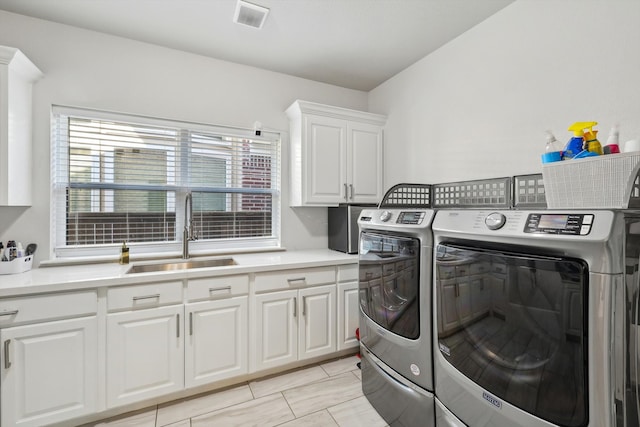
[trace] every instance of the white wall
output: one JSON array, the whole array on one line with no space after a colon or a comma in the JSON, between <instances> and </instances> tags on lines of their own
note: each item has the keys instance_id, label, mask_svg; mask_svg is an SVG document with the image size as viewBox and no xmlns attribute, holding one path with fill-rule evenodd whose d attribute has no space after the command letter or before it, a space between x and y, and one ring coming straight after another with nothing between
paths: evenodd
<instances>
[{"instance_id":1,"label":"white wall","mask_svg":"<svg viewBox=\"0 0 640 427\"><path fill-rule=\"evenodd\" d=\"M52 104L86 107L121 112L222 125L252 128L255 121L260 121L265 129L288 131L288 122L284 111L296 98L355 109L366 110L367 93L320 83L107 35L0 11L0 44L20 48L46 76L34 86L34 103L33 206L28 208L0 207L0 241L11 239L39 244L36 261L49 258L50 234L50 170L49 131L50 109ZM288 146L283 146L282 190L283 208L283 243L288 249L327 248L326 208L292 209L288 207Z\"/></svg>"},{"instance_id":2,"label":"white wall","mask_svg":"<svg viewBox=\"0 0 640 427\"><path fill-rule=\"evenodd\" d=\"M613 124L619 122L622 142L640 136L640 0L519 0L370 92L368 109L388 115L385 137L385 187L401 182L437 183L541 172L540 154L545 150L545 129L550 129L563 144L571 137L566 127L577 121L599 121L599 138L603 145Z\"/></svg>"}]
</instances>

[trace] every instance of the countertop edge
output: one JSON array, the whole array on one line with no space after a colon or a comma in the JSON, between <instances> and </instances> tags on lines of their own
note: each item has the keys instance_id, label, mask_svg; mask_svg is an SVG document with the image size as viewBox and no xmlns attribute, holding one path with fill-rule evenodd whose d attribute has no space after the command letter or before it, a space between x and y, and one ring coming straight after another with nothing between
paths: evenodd
<instances>
[{"instance_id":1,"label":"countertop edge","mask_svg":"<svg viewBox=\"0 0 640 427\"><path fill-rule=\"evenodd\" d=\"M169 281L265 272L281 270L298 269L355 264L358 262L358 256L327 250L311 250L242 254L233 255L237 265L172 271L126 274L127 270L135 263L129 265L109 264L94 264L38 268L23 273L0 276L0 298L16 297L55 292L68 292L90 290L101 288Z\"/></svg>"}]
</instances>

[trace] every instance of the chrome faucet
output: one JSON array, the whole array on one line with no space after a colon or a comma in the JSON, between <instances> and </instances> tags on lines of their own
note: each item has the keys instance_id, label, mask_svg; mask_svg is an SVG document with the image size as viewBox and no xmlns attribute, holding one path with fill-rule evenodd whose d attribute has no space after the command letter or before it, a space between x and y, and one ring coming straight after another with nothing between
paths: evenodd
<instances>
[{"instance_id":1,"label":"chrome faucet","mask_svg":"<svg viewBox=\"0 0 640 427\"><path fill-rule=\"evenodd\" d=\"M192 199L192 193L190 192L186 194L185 202L184 219L185 223L183 233L183 248L182 259L189 259L189 241L197 240L197 235L194 230L193 222Z\"/></svg>"}]
</instances>

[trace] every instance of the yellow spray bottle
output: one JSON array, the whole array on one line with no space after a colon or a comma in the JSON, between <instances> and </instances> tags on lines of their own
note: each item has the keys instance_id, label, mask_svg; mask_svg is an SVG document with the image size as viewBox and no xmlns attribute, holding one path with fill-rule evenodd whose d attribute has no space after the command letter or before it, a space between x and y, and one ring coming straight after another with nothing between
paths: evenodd
<instances>
[{"instance_id":1,"label":"yellow spray bottle","mask_svg":"<svg viewBox=\"0 0 640 427\"><path fill-rule=\"evenodd\" d=\"M585 146L583 147L591 153L595 153L599 155L604 155L603 150L601 144L597 138L597 130L593 130L592 127L598 123L593 121L590 126L588 126L589 130L584 133Z\"/></svg>"}]
</instances>

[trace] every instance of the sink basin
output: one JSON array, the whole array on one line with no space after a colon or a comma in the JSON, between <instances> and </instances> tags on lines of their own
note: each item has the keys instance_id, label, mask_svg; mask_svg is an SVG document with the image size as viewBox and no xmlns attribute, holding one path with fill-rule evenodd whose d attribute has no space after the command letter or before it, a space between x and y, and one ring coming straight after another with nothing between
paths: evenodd
<instances>
[{"instance_id":1,"label":"sink basin","mask_svg":"<svg viewBox=\"0 0 640 427\"><path fill-rule=\"evenodd\" d=\"M127 270L126 274L169 271L202 268L216 267L233 265L237 264L233 258L219 258L217 259L189 260L146 264L134 265Z\"/></svg>"}]
</instances>

